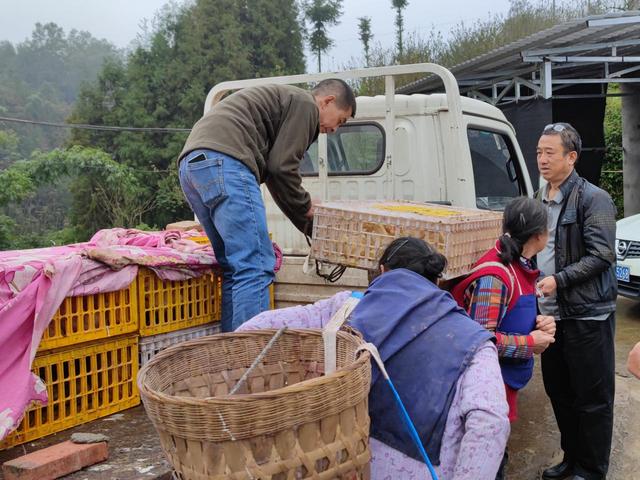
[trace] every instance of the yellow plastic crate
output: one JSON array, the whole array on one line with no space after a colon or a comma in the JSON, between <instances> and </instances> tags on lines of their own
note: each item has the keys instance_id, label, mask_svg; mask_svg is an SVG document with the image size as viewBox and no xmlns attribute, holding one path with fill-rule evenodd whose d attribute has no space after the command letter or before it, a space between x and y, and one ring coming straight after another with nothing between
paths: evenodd
<instances>
[{"instance_id":1,"label":"yellow plastic crate","mask_svg":"<svg viewBox=\"0 0 640 480\"><path fill-rule=\"evenodd\" d=\"M134 332L138 331L137 284L135 279L127 288L117 291L65 298L62 304L50 322L43 335L39 348L42 351Z\"/></svg>"},{"instance_id":2,"label":"yellow plastic crate","mask_svg":"<svg viewBox=\"0 0 640 480\"><path fill-rule=\"evenodd\" d=\"M271 310L275 309L275 281L269 285L269 307ZM218 293L220 300L220 304L221 306L222 290L222 271L220 273L217 284Z\"/></svg>"},{"instance_id":3,"label":"yellow plastic crate","mask_svg":"<svg viewBox=\"0 0 640 480\"><path fill-rule=\"evenodd\" d=\"M189 237L189 239L196 242L200 244L210 244L210 242L207 236L192 236L194 237ZM270 308L272 309L276 308L275 307L274 288L274 284L272 283L269 288L270 298ZM272 237L272 235L270 232L269 236Z\"/></svg>"},{"instance_id":4,"label":"yellow plastic crate","mask_svg":"<svg viewBox=\"0 0 640 480\"><path fill-rule=\"evenodd\" d=\"M221 273L218 269L214 269L211 274L206 274L196 278L179 281L164 281L159 278L150 270L140 268L138 275L139 332L141 336L147 336L170 332L212 322L220 319L221 307Z\"/></svg>"},{"instance_id":5,"label":"yellow plastic crate","mask_svg":"<svg viewBox=\"0 0 640 480\"><path fill-rule=\"evenodd\" d=\"M0 450L70 428L107 415L138 405L140 401L136 380L138 369L138 335L128 335L121 337L87 343L40 353L35 358L33 364L33 372L42 378L47 388L49 403L45 406L33 406L27 410L19 427L0 443Z\"/></svg>"}]
</instances>

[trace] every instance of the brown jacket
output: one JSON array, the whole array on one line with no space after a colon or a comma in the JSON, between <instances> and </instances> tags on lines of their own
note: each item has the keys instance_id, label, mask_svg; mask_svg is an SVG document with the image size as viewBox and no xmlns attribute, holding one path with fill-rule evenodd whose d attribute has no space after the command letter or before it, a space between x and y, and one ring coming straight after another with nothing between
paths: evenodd
<instances>
[{"instance_id":1,"label":"brown jacket","mask_svg":"<svg viewBox=\"0 0 640 480\"><path fill-rule=\"evenodd\" d=\"M238 159L252 171L259 183L265 183L278 206L299 230L304 231L307 221L305 214L311 206L310 195L302 187L299 166L305 152L319 134L319 112L313 97L309 92L296 87L284 85L267 85L242 89L217 104L195 124L180 155L179 160L191 151L202 148L217 151Z\"/></svg>"}]
</instances>

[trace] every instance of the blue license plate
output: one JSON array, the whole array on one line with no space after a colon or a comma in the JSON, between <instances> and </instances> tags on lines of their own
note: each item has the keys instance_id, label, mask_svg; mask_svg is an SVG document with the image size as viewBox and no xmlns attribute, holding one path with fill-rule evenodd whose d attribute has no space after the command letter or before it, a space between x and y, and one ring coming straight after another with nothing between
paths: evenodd
<instances>
[{"instance_id":1,"label":"blue license plate","mask_svg":"<svg viewBox=\"0 0 640 480\"><path fill-rule=\"evenodd\" d=\"M624 266L616 266L616 276L618 280L628 282L630 281L630 267Z\"/></svg>"}]
</instances>

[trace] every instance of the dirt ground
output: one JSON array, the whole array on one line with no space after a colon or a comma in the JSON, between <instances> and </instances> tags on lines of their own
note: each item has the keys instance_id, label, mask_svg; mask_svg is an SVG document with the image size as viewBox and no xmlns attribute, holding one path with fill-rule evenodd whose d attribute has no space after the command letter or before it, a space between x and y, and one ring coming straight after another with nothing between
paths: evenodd
<instances>
[{"instance_id":1,"label":"dirt ground","mask_svg":"<svg viewBox=\"0 0 640 480\"><path fill-rule=\"evenodd\" d=\"M0 452L0 463L27 453L68 439L74 431L104 433L111 437L109 448L111 456L107 461L66 477L79 480L131 480L136 479L171 480L170 466L164 459L156 434L141 405L132 409L20 446ZM626 358L629 351L640 338L640 303L619 297L616 338L616 390L614 439L609 480L631 480L640 479L640 381L631 376L626 369ZM513 428L509 445L510 459L507 475L508 480L538 480L543 469L561 459L558 433L550 404L545 394L538 365L533 380L522 392L519 405L520 418Z\"/></svg>"},{"instance_id":2,"label":"dirt ground","mask_svg":"<svg viewBox=\"0 0 640 480\"><path fill-rule=\"evenodd\" d=\"M62 432L0 452L0 464L6 461L20 456L70 439L72 433L79 432L99 433L109 436L109 458L103 462L64 477L69 480L171 480L171 466L165 459L156 433L146 414L142 405L79 426ZM0 480L4 478L0 470Z\"/></svg>"},{"instance_id":3,"label":"dirt ground","mask_svg":"<svg viewBox=\"0 0 640 480\"><path fill-rule=\"evenodd\" d=\"M626 361L628 353L635 343L640 341L640 302L619 297L617 304L616 347L616 382L614 436L609 474L607 478L611 480L629 480L640 479L640 381L629 374L626 368ZM513 427L509 445L510 458L506 477L510 480L537 480L543 469L561 460L560 440L551 406L545 394L538 362L536 362L536 371L530 384L522 391L519 403L520 419Z\"/></svg>"}]
</instances>

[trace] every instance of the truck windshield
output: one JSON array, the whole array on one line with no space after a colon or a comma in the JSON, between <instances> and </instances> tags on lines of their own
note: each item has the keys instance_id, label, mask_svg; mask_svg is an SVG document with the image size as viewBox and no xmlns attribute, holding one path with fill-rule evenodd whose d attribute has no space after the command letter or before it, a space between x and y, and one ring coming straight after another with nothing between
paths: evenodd
<instances>
[{"instance_id":1,"label":"truck windshield","mask_svg":"<svg viewBox=\"0 0 640 480\"><path fill-rule=\"evenodd\" d=\"M511 199L520 195L523 189L513 146L507 135L473 128L469 128L467 132L473 167L476 196L476 208L491 210L502 210Z\"/></svg>"},{"instance_id":2,"label":"truck windshield","mask_svg":"<svg viewBox=\"0 0 640 480\"><path fill-rule=\"evenodd\" d=\"M383 130L379 125L371 123L363 123L357 124L349 123L342 126L335 132L327 136L328 162L328 175L366 175L371 174L378 170L384 162L385 146ZM304 176L318 176L318 146L316 141L308 149L300 165L300 173Z\"/></svg>"}]
</instances>

